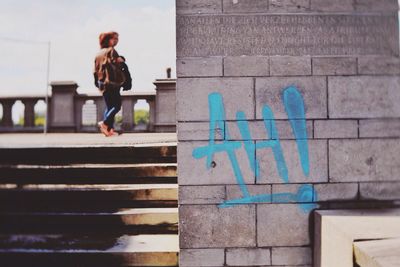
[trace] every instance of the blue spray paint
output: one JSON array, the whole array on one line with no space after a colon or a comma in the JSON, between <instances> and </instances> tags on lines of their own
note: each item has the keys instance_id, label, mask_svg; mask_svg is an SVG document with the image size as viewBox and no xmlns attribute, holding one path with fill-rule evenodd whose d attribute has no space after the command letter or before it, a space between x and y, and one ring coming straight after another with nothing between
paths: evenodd
<instances>
[{"instance_id":1,"label":"blue spray paint","mask_svg":"<svg viewBox=\"0 0 400 267\"><path fill-rule=\"evenodd\" d=\"M222 95L218 93L211 93L208 98L209 102L210 120L209 144L207 146L195 148L192 154L194 158L199 159L207 156L206 166L208 170L212 167L214 153L227 152L228 156L237 182L242 193L242 197L238 199L228 200L218 206L221 208L232 207L238 205L257 203L289 203L294 202L298 203L302 211L308 212L317 207L313 202L317 200L317 194L312 185L302 185L296 194L290 193L264 194L251 196L249 192L244 180L236 155L236 150L241 149L241 142L235 141L230 141L230 135L224 123L226 118ZM238 111L236 117L239 129L243 139L243 142L250 166L257 179L260 174L258 160L254 157L257 149L271 148L273 152L277 168L279 175L285 183L289 183L289 175L282 149L273 113L270 106L264 105L262 112L265 128L268 134L267 140L276 137L274 140L260 141L254 145L244 111ZM309 176L310 169L309 164L309 154L306 127L304 104L302 96L293 85L284 90L283 95L283 101L296 141L303 172L305 176ZM215 144L215 132L218 127L222 129L225 133L225 137L222 143Z\"/></svg>"},{"instance_id":2,"label":"blue spray paint","mask_svg":"<svg viewBox=\"0 0 400 267\"><path fill-rule=\"evenodd\" d=\"M207 161L206 163L207 169L211 169L214 154L220 152L226 152L229 158L238 184L243 194L243 197L249 197L250 195L244 181L242 173L240 169L238 161L236 157L235 150L240 149L241 147L241 143L237 141L228 141L230 138L228 130L224 128L225 115L225 111L221 94L217 93L211 93L208 98L209 101L210 119L209 146L200 147L193 150L192 156L197 159L207 156ZM225 131L225 140L220 144L215 144L215 132L218 126Z\"/></svg>"},{"instance_id":3,"label":"blue spray paint","mask_svg":"<svg viewBox=\"0 0 400 267\"><path fill-rule=\"evenodd\" d=\"M284 90L283 95L283 102L295 137L300 157L300 160L303 172L306 177L308 177L310 172L309 163L309 156L306 125L304 103L302 96L297 89L293 85Z\"/></svg>"},{"instance_id":4,"label":"blue spray paint","mask_svg":"<svg viewBox=\"0 0 400 267\"><path fill-rule=\"evenodd\" d=\"M246 120L246 117L243 111L238 111L236 115L237 122L243 141L246 152L249 162L250 166L252 170L255 175L256 179L258 179L260 171L259 170L259 164L255 157L255 145L251 136L248 123Z\"/></svg>"}]
</instances>

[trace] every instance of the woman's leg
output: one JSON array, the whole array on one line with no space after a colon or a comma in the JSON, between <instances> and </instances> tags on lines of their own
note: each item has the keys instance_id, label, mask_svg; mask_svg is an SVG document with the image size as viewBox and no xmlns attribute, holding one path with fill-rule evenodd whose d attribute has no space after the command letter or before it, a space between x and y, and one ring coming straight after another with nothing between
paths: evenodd
<instances>
[{"instance_id":1,"label":"woman's leg","mask_svg":"<svg viewBox=\"0 0 400 267\"><path fill-rule=\"evenodd\" d=\"M111 90L106 90L103 95L107 108L104 115L104 123L108 126L108 130L115 127L114 126L114 118L121 108L121 98L120 94L119 89L109 89Z\"/></svg>"}]
</instances>

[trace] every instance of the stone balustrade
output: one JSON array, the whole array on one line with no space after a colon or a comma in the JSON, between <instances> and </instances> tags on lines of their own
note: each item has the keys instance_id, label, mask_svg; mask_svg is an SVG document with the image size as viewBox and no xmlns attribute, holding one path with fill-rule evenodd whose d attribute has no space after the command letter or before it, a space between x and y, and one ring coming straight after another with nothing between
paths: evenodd
<instances>
[{"instance_id":1,"label":"stone balustrade","mask_svg":"<svg viewBox=\"0 0 400 267\"><path fill-rule=\"evenodd\" d=\"M176 81L173 79L162 79L154 81L156 88L156 92L134 92L130 91L122 95L122 122L117 125L123 132L135 132L142 131L155 132L172 132L176 131L175 113L176 112L175 95L175 89ZM90 95L77 93L78 84L72 81L60 81L51 83L52 93L48 98L48 121L47 128L48 132L98 132L96 122L102 120L105 108L105 104L103 98L100 94ZM39 100L45 100L45 96L9 96L7 97L0 97L0 103L2 107L3 113L0 125L0 132L40 132L44 131L44 127L35 125L35 106ZM134 108L139 100L145 101L149 106L149 121L147 125L135 125L134 118ZM24 125L14 125L12 118L12 110L14 105L17 101L21 101L24 105ZM85 112L84 110L85 104L89 104L92 111L90 124L84 123Z\"/></svg>"}]
</instances>

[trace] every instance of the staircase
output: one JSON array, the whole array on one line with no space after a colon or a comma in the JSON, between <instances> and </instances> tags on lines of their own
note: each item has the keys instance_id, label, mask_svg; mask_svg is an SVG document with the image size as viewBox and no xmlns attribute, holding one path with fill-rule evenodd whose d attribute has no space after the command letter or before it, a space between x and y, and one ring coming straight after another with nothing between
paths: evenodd
<instances>
[{"instance_id":1,"label":"staircase","mask_svg":"<svg viewBox=\"0 0 400 267\"><path fill-rule=\"evenodd\" d=\"M37 148L0 148L0 266L8 267L21 266L55 267L62 266L86 267L149 266L178 266L178 227L176 157L176 145L152 145L148 146L115 147L59 147Z\"/></svg>"}]
</instances>

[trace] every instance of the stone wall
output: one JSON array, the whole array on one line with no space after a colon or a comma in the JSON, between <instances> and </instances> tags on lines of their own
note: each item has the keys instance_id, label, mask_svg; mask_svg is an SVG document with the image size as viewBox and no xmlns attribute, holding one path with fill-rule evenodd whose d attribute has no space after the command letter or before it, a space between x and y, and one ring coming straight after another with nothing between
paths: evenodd
<instances>
[{"instance_id":1,"label":"stone wall","mask_svg":"<svg viewBox=\"0 0 400 267\"><path fill-rule=\"evenodd\" d=\"M400 69L397 0L177 0L177 96L180 241L180 266L313 266L313 210L318 209L396 207L400 202Z\"/></svg>"}]
</instances>

